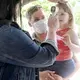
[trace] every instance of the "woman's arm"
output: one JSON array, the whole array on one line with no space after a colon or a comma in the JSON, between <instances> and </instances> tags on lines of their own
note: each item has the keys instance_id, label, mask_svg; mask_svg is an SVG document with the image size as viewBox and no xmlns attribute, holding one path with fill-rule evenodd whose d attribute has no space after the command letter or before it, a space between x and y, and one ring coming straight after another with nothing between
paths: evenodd
<instances>
[{"instance_id":1,"label":"woman's arm","mask_svg":"<svg viewBox=\"0 0 80 80\"><path fill-rule=\"evenodd\" d=\"M70 42L69 46L72 51L72 52L76 53L80 53L80 45L79 38L77 34L74 30L72 30L68 33L70 34L71 44Z\"/></svg>"},{"instance_id":2,"label":"woman's arm","mask_svg":"<svg viewBox=\"0 0 80 80\"><path fill-rule=\"evenodd\" d=\"M21 66L34 67L43 67L48 66L54 63L56 55L58 55L58 52L57 47L55 41L56 43L56 36L55 36L56 34L57 24L54 26L49 26L49 30L47 38L47 40L39 46L28 37L25 33L20 30L16 28L11 26L12 27L4 26L6 27L1 27L0 34L0 61L3 62L17 65ZM52 24L55 20L55 19L54 18ZM54 22L56 23L58 21ZM55 31L54 29L55 27ZM49 19L50 21L50 18Z\"/></svg>"},{"instance_id":3,"label":"woman's arm","mask_svg":"<svg viewBox=\"0 0 80 80\"><path fill-rule=\"evenodd\" d=\"M0 45L1 43L0 48L0 61L6 62L9 63L23 66L32 67L39 67L48 66L52 64L53 63L54 63L56 55L58 54L57 49L55 45L55 42L51 40L47 40L40 46L39 46L30 39L25 33L20 30L17 29L13 27L11 28L9 28L8 31L6 29L5 34L3 30L1 32L2 35L0 35L1 39L0 40Z\"/></svg>"}]
</instances>

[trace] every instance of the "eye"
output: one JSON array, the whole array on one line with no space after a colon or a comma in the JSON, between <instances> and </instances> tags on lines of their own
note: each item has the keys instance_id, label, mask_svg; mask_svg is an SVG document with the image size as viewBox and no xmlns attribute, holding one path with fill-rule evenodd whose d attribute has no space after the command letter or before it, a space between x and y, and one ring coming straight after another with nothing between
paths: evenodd
<instances>
[{"instance_id":1,"label":"eye","mask_svg":"<svg viewBox=\"0 0 80 80\"><path fill-rule=\"evenodd\" d=\"M64 15L64 13L61 13L61 15Z\"/></svg>"},{"instance_id":2,"label":"eye","mask_svg":"<svg viewBox=\"0 0 80 80\"><path fill-rule=\"evenodd\" d=\"M41 19L36 18L35 20L34 18L34 22L36 22L40 20Z\"/></svg>"}]
</instances>

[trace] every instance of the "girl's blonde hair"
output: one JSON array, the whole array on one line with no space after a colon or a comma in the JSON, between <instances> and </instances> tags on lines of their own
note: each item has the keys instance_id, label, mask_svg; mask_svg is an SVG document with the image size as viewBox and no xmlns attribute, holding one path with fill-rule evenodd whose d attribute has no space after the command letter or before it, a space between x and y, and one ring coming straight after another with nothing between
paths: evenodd
<instances>
[{"instance_id":1,"label":"girl's blonde hair","mask_svg":"<svg viewBox=\"0 0 80 80\"><path fill-rule=\"evenodd\" d=\"M74 24L74 18L73 13L71 7L72 6L68 3L58 3L56 6L60 9L62 9L69 14L69 27L72 28L73 28Z\"/></svg>"}]
</instances>

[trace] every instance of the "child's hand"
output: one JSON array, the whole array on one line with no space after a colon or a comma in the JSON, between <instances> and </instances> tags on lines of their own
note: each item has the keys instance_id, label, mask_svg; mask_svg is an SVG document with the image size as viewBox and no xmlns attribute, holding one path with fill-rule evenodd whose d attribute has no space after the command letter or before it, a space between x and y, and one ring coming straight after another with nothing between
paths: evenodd
<instances>
[{"instance_id":1,"label":"child's hand","mask_svg":"<svg viewBox=\"0 0 80 80\"><path fill-rule=\"evenodd\" d=\"M70 36L68 34L64 34L66 35L63 35L63 40L65 44L69 46L71 43Z\"/></svg>"}]
</instances>

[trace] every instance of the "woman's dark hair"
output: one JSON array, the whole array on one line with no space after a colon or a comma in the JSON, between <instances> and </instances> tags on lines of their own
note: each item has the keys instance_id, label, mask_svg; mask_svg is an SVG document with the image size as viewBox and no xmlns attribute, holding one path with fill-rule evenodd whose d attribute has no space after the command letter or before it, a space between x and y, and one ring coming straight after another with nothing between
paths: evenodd
<instances>
[{"instance_id":1,"label":"woman's dark hair","mask_svg":"<svg viewBox=\"0 0 80 80\"><path fill-rule=\"evenodd\" d=\"M16 20L16 6L18 2L19 4L20 0L0 0L0 20L5 20L3 19L11 20L14 19L12 20Z\"/></svg>"}]
</instances>

